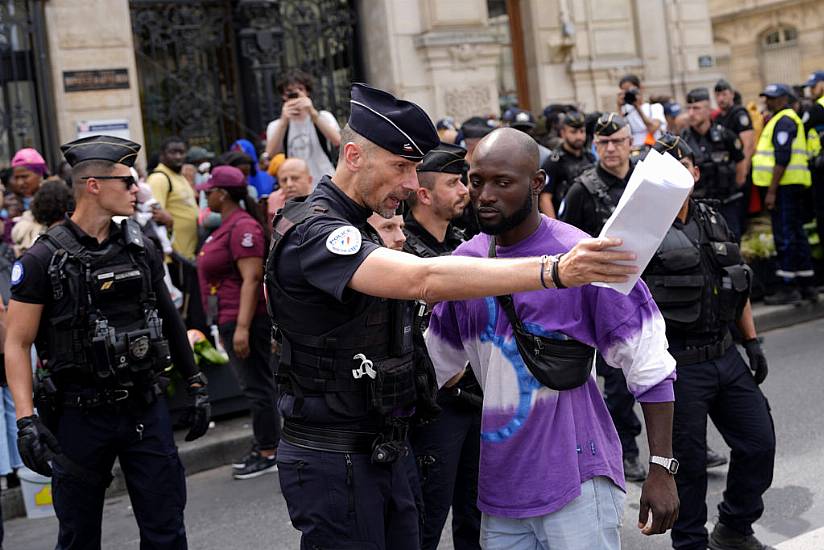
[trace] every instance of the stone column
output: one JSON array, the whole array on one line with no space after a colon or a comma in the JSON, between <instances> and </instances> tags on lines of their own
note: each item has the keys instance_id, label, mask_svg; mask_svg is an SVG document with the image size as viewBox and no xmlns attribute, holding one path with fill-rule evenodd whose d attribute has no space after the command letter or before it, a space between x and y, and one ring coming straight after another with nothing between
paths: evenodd
<instances>
[{"instance_id":1,"label":"stone column","mask_svg":"<svg viewBox=\"0 0 824 550\"><path fill-rule=\"evenodd\" d=\"M49 52L57 117L56 123L60 142L64 143L76 138L78 123L91 120L128 119L130 139L143 144L143 131L138 79L135 62L128 0L52 0L45 3L45 13L48 35ZM105 69L127 69L129 88L86 91L66 91L64 81L64 71L87 71Z\"/></svg>"}]
</instances>

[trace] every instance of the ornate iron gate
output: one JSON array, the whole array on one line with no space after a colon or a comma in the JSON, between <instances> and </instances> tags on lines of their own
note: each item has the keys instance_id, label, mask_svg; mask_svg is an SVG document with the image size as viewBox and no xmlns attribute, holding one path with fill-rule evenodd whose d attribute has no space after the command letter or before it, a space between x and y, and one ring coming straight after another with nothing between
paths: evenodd
<instances>
[{"instance_id":1,"label":"ornate iron gate","mask_svg":"<svg viewBox=\"0 0 824 550\"><path fill-rule=\"evenodd\" d=\"M42 5L40 1L26 0L0 0L0 166L7 164L18 149L25 147L35 147L49 160L54 161L54 128L44 127L44 122L54 119L48 115L50 111L50 83L45 66L46 52L43 30ZM36 57L35 51L41 52Z\"/></svg>"},{"instance_id":2,"label":"ornate iron gate","mask_svg":"<svg viewBox=\"0 0 824 550\"><path fill-rule=\"evenodd\" d=\"M152 152L166 135L181 134L192 143L222 152L237 138L260 139L268 123L279 115L282 101L275 87L279 77L288 69L301 68L318 79L313 94L314 103L342 119L348 116L348 87L359 71L355 54L355 19L353 0L180 0L173 2L154 0L130 0L147 148Z\"/></svg>"}]
</instances>

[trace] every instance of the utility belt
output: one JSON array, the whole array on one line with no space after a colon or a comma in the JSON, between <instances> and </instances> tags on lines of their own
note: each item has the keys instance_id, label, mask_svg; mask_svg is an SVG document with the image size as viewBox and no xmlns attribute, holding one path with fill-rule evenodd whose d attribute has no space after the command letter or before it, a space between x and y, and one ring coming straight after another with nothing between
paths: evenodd
<instances>
[{"instance_id":1,"label":"utility belt","mask_svg":"<svg viewBox=\"0 0 824 550\"><path fill-rule=\"evenodd\" d=\"M282 433L282 439L295 446L307 449L318 451L351 454L370 454L372 463L379 464L392 464L401 456L408 452L407 440L408 430L408 421L400 419L393 419L379 432L366 432L332 428L314 425L309 425L285 418Z\"/></svg>"},{"instance_id":2,"label":"utility belt","mask_svg":"<svg viewBox=\"0 0 824 550\"><path fill-rule=\"evenodd\" d=\"M95 389L91 388L85 390L60 392L59 397L59 404L68 408L91 409L102 407L118 408L132 406L147 406L153 404L164 391L163 384L157 382L148 387L140 388Z\"/></svg>"},{"instance_id":3,"label":"utility belt","mask_svg":"<svg viewBox=\"0 0 824 550\"><path fill-rule=\"evenodd\" d=\"M726 330L723 338L713 343L704 345L690 346L683 349L675 350L670 349L670 353L676 361L678 365L689 365L713 360L722 357L734 342L730 331Z\"/></svg>"}]
</instances>

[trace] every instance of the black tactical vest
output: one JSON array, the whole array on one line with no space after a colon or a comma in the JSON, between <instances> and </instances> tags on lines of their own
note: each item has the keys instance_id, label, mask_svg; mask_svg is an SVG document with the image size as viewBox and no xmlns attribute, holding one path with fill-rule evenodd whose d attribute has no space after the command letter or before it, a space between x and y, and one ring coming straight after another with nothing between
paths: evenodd
<instances>
[{"instance_id":1,"label":"black tactical vest","mask_svg":"<svg viewBox=\"0 0 824 550\"><path fill-rule=\"evenodd\" d=\"M64 375L75 381L82 380L100 388L148 387L154 384L157 375L171 364L168 342L163 336L162 323L156 308L156 298L151 285L151 270L147 261L142 232L135 222L126 219L121 226L121 238L113 240L107 248L91 251L83 246L72 231L64 225L56 225L39 239L53 252L48 268L53 301L49 317L42 322L38 335L37 348L46 370L55 376L59 384Z\"/></svg>"},{"instance_id":2,"label":"black tactical vest","mask_svg":"<svg viewBox=\"0 0 824 550\"><path fill-rule=\"evenodd\" d=\"M723 138L724 128L718 124L713 124L705 138L709 143L709 149L706 153L701 150L700 144L701 138L692 130L685 132L687 142L692 149L695 157L695 164L700 168L700 178L694 189L693 197L697 199L707 198L725 201L738 191L735 180L735 163Z\"/></svg>"},{"instance_id":3,"label":"black tactical vest","mask_svg":"<svg viewBox=\"0 0 824 550\"><path fill-rule=\"evenodd\" d=\"M751 277L750 269L742 260L738 246L716 212L701 202L690 202L691 219L688 224L697 226L698 240L690 236L684 227L672 225L645 272L643 277L665 320L671 344L678 341L711 341L724 334L730 322L738 319L749 296Z\"/></svg>"},{"instance_id":4,"label":"black tactical vest","mask_svg":"<svg viewBox=\"0 0 824 550\"><path fill-rule=\"evenodd\" d=\"M305 395L322 396L330 410L345 417L360 418L372 412L385 417L396 415L414 404L416 396L414 374L412 334L412 302L372 298L364 309L344 323L321 335L313 335L314 320L328 314L323 307L299 299L284 290L277 276L277 265L285 238L298 226L317 215L336 215L323 206L299 200L288 201L273 221L272 247L267 261L265 279L269 311L282 349L276 379L283 390L295 396L299 410ZM380 243L379 236L362 230L364 240Z\"/></svg>"},{"instance_id":5,"label":"black tactical vest","mask_svg":"<svg viewBox=\"0 0 824 550\"><path fill-rule=\"evenodd\" d=\"M609 194L609 186L597 175L597 167L593 166L582 173L578 179L592 197L595 207L595 215L597 223L598 231L603 227L614 211L617 205ZM597 232L594 236L597 236Z\"/></svg>"}]
</instances>

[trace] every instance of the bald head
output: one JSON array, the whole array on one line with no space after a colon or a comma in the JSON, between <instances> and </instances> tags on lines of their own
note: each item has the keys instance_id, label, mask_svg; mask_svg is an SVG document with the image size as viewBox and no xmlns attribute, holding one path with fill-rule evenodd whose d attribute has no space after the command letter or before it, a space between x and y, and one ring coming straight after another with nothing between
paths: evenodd
<instances>
[{"instance_id":1,"label":"bald head","mask_svg":"<svg viewBox=\"0 0 824 550\"><path fill-rule=\"evenodd\" d=\"M473 154L473 162L484 162L488 160L505 160L509 164L524 168L531 173L539 170L539 160L540 156L538 146L534 139L525 133L513 128L506 127L496 129L479 142Z\"/></svg>"},{"instance_id":2,"label":"bald head","mask_svg":"<svg viewBox=\"0 0 824 550\"><path fill-rule=\"evenodd\" d=\"M280 166L277 173L278 183L283 190L287 199L309 195L312 190L312 177L308 165L303 159L297 158L287 158Z\"/></svg>"}]
</instances>

